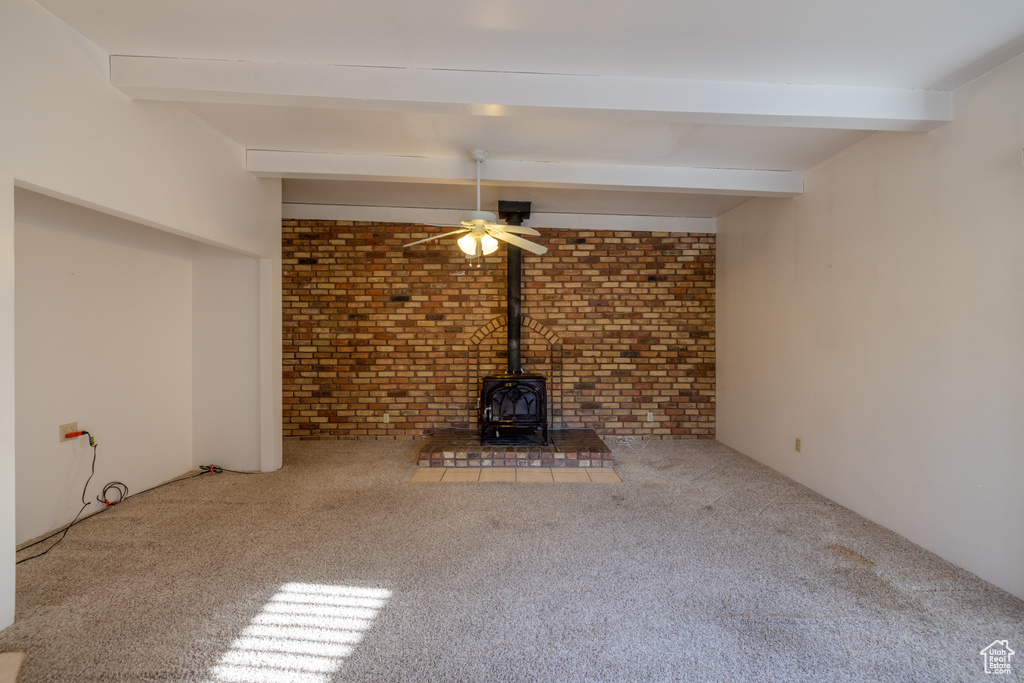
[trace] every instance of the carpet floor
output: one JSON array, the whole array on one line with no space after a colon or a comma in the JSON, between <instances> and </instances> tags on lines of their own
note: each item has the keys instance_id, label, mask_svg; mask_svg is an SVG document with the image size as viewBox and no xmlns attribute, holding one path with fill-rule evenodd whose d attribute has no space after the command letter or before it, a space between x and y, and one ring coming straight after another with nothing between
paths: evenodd
<instances>
[{"instance_id":1,"label":"carpet floor","mask_svg":"<svg viewBox=\"0 0 1024 683\"><path fill-rule=\"evenodd\" d=\"M410 483L418 442L286 442L285 466L275 473L205 475L138 495L75 527L50 554L18 566L16 623L0 633L0 651L26 651L19 681L87 682L114 681L247 681L328 683L346 681L988 681L980 651L998 639L1024 654L1024 602L716 442L653 441L643 450L614 447L623 484ZM998 680L1017 680L1024 666L1014 668Z\"/></svg>"}]
</instances>

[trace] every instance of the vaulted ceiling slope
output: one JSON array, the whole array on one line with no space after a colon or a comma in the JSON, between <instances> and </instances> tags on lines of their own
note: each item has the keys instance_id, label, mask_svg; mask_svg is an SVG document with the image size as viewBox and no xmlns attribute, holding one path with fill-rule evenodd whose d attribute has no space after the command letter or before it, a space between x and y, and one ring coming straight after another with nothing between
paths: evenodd
<instances>
[{"instance_id":1,"label":"vaulted ceiling slope","mask_svg":"<svg viewBox=\"0 0 1024 683\"><path fill-rule=\"evenodd\" d=\"M1024 51L1024 4L1018 0L715 0L253 0L39 0L40 4L110 55L110 82L132 98L179 102L247 150L247 166L256 175L285 178L286 215L373 220L451 221L457 209L473 208L475 169L467 150L485 148L483 208L505 199L534 201L533 226L713 230L715 217L754 196L792 197L802 192L802 172L874 131L926 132L954 119L954 90Z\"/></svg>"}]
</instances>

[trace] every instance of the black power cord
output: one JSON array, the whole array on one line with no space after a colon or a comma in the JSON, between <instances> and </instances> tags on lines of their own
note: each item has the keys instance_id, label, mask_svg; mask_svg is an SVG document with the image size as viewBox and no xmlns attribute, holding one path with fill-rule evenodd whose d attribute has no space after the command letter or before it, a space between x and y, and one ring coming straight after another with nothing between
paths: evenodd
<instances>
[{"instance_id":1,"label":"black power cord","mask_svg":"<svg viewBox=\"0 0 1024 683\"><path fill-rule=\"evenodd\" d=\"M207 466L200 466L199 469L201 470L200 474L210 473L211 474L219 474L225 472L240 474L258 474L261 472L253 472L239 471L227 469L214 465Z\"/></svg>"},{"instance_id":2,"label":"black power cord","mask_svg":"<svg viewBox=\"0 0 1024 683\"><path fill-rule=\"evenodd\" d=\"M43 556L64 539L71 527L104 512L111 507L125 500L128 496L128 487L120 482L110 482L104 488L101 495L95 498L106 506L88 517L79 519L82 513L90 503L85 498L87 488L94 475L97 455L97 443L90 433L83 430L82 434L89 436L90 445L93 449L93 455L90 474L83 488L82 497L83 505L71 523L62 529L16 551L20 553L59 535L61 536L44 551L35 555L17 561L18 564ZM248 472L225 469L215 465L208 465L199 467L200 472L189 476L171 480L139 492L144 493L176 483L208 474L216 475L225 472L240 474L257 474L261 472ZM111 490L116 491L118 495L117 500L110 500L107 495Z\"/></svg>"},{"instance_id":3,"label":"black power cord","mask_svg":"<svg viewBox=\"0 0 1024 683\"><path fill-rule=\"evenodd\" d=\"M86 491L90 482L94 475L97 456L97 447L98 445L92 435L83 430L82 433L88 435L90 443L93 449L93 454L90 474L84 485L81 498L83 505L71 523L64 528L60 538L45 550L39 554L17 561L16 564L20 564L29 560L45 555L65 537L70 528L79 522L79 518L90 503L86 499ZM56 532L49 536L21 549L19 552L35 546L51 538L62 532Z\"/></svg>"}]
</instances>

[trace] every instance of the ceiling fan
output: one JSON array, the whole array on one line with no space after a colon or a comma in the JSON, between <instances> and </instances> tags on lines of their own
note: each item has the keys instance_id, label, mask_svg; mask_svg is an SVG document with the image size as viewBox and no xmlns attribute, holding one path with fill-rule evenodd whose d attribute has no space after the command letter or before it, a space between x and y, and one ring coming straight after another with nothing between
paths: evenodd
<instances>
[{"instance_id":1,"label":"ceiling fan","mask_svg":"<svg viewBox=\"0 0 1024 683\"><path fill-rule=\"evenodd\" d=\"M408 247L454 235L466 233L457 242L461 250L470 258L476 258L493 253L498 247L498 239L539 255L546 253L547 248L529 241L518 235L540 236L539 232L529 227L499 224L494 213L482 211L480 207L480 190L481 164L488 156L487 151L476 149L469 152L469 156L476 164L476 195L477 199L476 210L463 212L463 218L460 229L426 238L404 245ZM438 225L434 227L458 227L453 225Z\"/></svg>"}]
</instances>

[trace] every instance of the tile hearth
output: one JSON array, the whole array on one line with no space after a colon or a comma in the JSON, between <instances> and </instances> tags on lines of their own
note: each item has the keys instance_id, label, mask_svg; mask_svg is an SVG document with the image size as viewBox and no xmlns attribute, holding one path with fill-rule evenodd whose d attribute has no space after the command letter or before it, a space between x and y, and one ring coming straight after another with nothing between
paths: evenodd
<instances>
[{"instance_id":1,"label":"tile hearth","mask_svg":"<svg viewBox=\"0 0 1024 683\"><path fill-rule=\"evenodd\" d=\"M615 463L610 450L593 429L549 430L549 444L543 445L539 437L518 440L502 439L481 446L479 430L467 429L441 429L434 433L418 452L417 460L420 467L554 467L613 467Z\"/></svg>"},{"instance_id":2,"label":"tile hearth","mask_svg":"<svg viewBox=\"0 0 1024 683\"><path fill-rule=\"evenodd\" d=\"M452 468L435 467L433 468L419 468L410 480L411 483L588 483L610 484L622 483L622 479L613 468L563 468L530 467L524 468L492 467L474 467Z\"/></svg>"}]
</instances>

